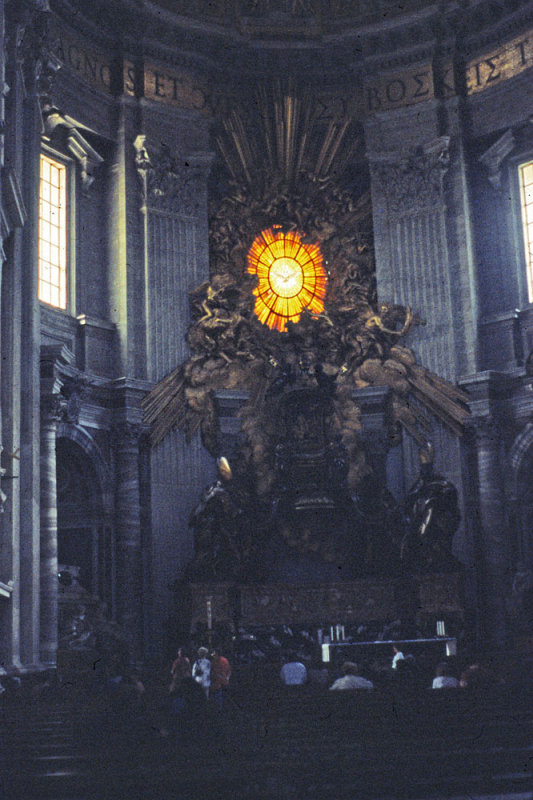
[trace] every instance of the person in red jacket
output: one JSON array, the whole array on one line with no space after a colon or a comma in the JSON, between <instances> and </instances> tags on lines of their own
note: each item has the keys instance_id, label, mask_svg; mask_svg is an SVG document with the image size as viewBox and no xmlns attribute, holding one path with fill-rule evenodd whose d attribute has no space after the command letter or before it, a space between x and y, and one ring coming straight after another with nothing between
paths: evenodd
<instances>
[{"instance_id":1,"label":"person in red jacket","mask_svg":"<svg viewBox=\"0 0 533 800\"><path fill-rule=\"evenodd\" d=\"M182 647L180 647L177 654L176 658L172 664L171 669L171 683L169 689L169 693L172 693L179 685L182 679L186 677L191 677L191 666L189 658L185 654Z\"/></svg>"},{"instance_id":2,"label":"person in red jacket","mask_svg":"<svg viewBox=\"0 0 533 800\"><path fill-rule=\"evenodd\" d=\"M228 687L231 675L231 667L229 661L221 654L219 650L214 649L211 654L211 678L210 695L218 710L222 710L223 700L223 693Z\"/></svg>"}]
</instances>

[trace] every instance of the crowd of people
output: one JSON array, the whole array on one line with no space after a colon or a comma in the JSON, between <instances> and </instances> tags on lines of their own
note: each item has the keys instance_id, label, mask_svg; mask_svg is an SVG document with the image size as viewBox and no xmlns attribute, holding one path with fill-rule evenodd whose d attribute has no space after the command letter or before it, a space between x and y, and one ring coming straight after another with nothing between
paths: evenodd
<instances>
[{"instance_id":1,"label":"crowd of people","mask_svg":"<svg viewBox=\"0 0 533 800\"><path fill-rule=\"evenodd\" d=\"M270 696L275 704L284 693L297 693L300 686L302 699L310 692L315 696L343 691L384 693L390 691L402 694L427 690L456 690L467 689L485 695L505 680L497 669L464 657L448 657L436 664L424 663L395 643L391 648L388 658L379 663L361 660L359 664L351 660L323 663L317 653L315 659L308 659L294 651L287 651L275 667L263 666L259 669L246 664L234 667L219 646L208 648L203 645L192 650L180 647L162 671L137 672L124 662L110 662L103 683L94 684L90 700L101 704L114 715L116 730L129 735L156 736L181 743L205 742L205 737L215 737L232 718L231 709L251 714ZM36 684L32 690L32 697L44 699L54 692L64 694L65 688L58 675L52 685L52 679ZM14 692L12 685L1 697Z\"/></svg>"},{"instance_id":2,"label":"crowd of people","mask_svg":"<svg viewBox=\"0 0 533 800\"><path fill-rule=\"evenodd\" d=\"M366 677L356 662L347 660L340 665L313 664L308 667L292 653L288 654L279 674L281 683L286 686L302 686L308 684L316 684L329 685L329 689L335 691L346 690L371 689L386 685L394 687L415 689L422 688L442 689L463 688L487 688L498 683L499 679L486 667L478 663L470 663L462 667L454 656L447 658L436 665L433 677L429 679L412 654L403 652L399 645L395 644L392 647L392 658L388 669L379 671L367 669Z\"/></svg>"}]
</instances>

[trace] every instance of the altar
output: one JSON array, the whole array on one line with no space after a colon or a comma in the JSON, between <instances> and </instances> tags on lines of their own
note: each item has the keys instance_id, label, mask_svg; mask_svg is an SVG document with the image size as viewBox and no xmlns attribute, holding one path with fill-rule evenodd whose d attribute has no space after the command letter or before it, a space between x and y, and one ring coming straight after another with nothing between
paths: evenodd
<instances>
[{"instance_id":1,"label":"altar","mask_svg":"<svg viewBox=\"0 0 533 800\"><path fill-rule=\"evenodd\" d=\"M240 627L259 625L302 625L317 629L342 624L347 632L363 625L375 624L382 625L398 619L410 619L415 626L435 631L437 620L452 621L457 626L463 621L462 582L460 572L447 573L431 573L393 579L370 577L344 582L318 584L282 584L191 583L181 588L181 606L188 609L190 632L220 628L236 630Z\"/></svg>"},{"instance_id":2,"label":"altar","mask_svg":"<svg viewBox=\"0 0 533 800\"><path fill-rule=\"evenodd\" d=\"M443 637L389 640L323 643L321 647L323 663L337 667L346 661L364 662L368 663L379 660L392 660L393 645L406 655L412 656L417 660L423 660L435 664L447 657L455 656L457 652L457 637Z\"/></svg>"}]
</instances>

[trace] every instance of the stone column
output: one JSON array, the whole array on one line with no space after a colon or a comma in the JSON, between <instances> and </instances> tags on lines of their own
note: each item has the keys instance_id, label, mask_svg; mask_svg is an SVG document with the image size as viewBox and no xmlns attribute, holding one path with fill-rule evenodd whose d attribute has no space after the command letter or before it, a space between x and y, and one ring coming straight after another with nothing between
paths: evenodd
<instances>
[{"instance_id":1,"label":"stone column","mask_svg":"<svg viewBox=\"0 0 533 800\"><path fill-rule=\"evenodd\" d=\"M41 395L40 471L40 660L43 665L56 666L58 639L58 545L56 469L56 442L57 426L64 403L62 396L58 393Z\"/></svg>"},{"instance_id":2,"label":"stone column","mask_svg":"<svg viewBox=\"0 0 533 800\"><path fill-rule=\"evenodd\" d=\"M142 574L143 557L142 550L140 508L139 451L139 441L143 428L139 425L126 422L116 426L114 430L114 445L116 472L115 508L116 512L115 528L116 546L116 601L117 617L128 637L131 661L140 661L143 651L143 618L144 606Z\"/></svg>"}]
</instances>

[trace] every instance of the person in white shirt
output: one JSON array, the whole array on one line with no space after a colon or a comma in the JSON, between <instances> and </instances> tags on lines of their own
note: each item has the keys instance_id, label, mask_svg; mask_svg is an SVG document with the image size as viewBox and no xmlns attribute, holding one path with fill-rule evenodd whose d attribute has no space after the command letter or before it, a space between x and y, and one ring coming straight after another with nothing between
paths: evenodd
<instances>
[{"instance_id":1,"label":"person in white shirt","mask_svg":"<svg viewBox=\"0 0 533 800\"><path fill-rule=\"evenodd\" d=\"M207 697L209 696L211 663L208 657L209 650L205 647L200 647L198 650L198 658L194 663L192 669L192 676L202 687Z\"/></svg>"},{"instance_id":2,"label":"person in white shirt","mask_svg":"<svg viewBox=\"0 0 533 800\"><path fill-rule=\"evenodd\" d=\"M307 680L307 670L304 664L295 659L289 659L282 667L280 673L281 681L287 686L296 686L305 684Z\"/></svg>"},{"instance_id":3,"label":"person in white shirt","mask_svg":"<svg viewBox=\"0 0 533 800\"><path fill-rule=\"evenodd\" d=\"M436 676L433 680L432 685L432 689L453 688L459 688L459 681L451 673L450 667L447 663L443 662L436 667Z\"/></svg>"},{"instance_id":4,"label":"person in white shirt","mask_svg":"<svg viewBox=\"0 0 533 800\"><path fill-rule=\"evenodd\" d=\"M375 688L372 682L360 676L357 663L351 662L346 662L342 665L341 669L343 676L335 681L330 688L330 690L371 689Z\"/></svg>"},{"instance_id":5,"label":"person in white shirt","mask_svg":"<svg viewBox=\"0 0 533 800\"><path fill-rule=\"evenodd\" d=\"M392 669L396 669L398 664L398 661L403 660L405 657L403 653L399 648L397 645L393 645L394 656L392 660Z\"/></svg>"}]
</instances>

